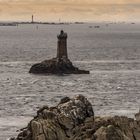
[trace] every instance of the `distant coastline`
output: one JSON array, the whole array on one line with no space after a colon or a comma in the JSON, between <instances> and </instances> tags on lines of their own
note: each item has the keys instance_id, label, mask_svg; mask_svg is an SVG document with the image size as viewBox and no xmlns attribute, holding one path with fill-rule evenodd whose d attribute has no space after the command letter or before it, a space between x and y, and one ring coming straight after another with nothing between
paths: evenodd
<instances>
[{"instance_id":1,"label":"distant coastline","mask_svg":"<svg viewBox=\"0 0 140 140\"><path fill-rule=\"evenodd\" d=\"M59 22L61 23L53 22L0 22L0 26L18 26L20 24L41 24L54 25L63 25L76 24L84 24L84 22Z\"/></svg>"},{"instance_id":2,"label":"distant coastline","mask_svg":"<svg viewBox=\"0 0 140 140\"><path fill-rule=\"evenodd\" d=\"M0 21L0 26L13 26L24 25L28 24L33 25L37 24L40 25L65 25L78 24L79 26L79 24L94 23L98 24L102 23L106 24L106 26L110 25L111 24L128 24L126 23L134 25L138 23L139 25L139 22L127 22L123 21L117 22L106 21L102 22L34 22L24 21L26 22L22 21L18 22L14 21L10 21L8 22L4 21ZM98 25L93 28L100 28L100 26ZM89 28L92 28L92 26L89 26Z\"/></svg>"}]
</instances>

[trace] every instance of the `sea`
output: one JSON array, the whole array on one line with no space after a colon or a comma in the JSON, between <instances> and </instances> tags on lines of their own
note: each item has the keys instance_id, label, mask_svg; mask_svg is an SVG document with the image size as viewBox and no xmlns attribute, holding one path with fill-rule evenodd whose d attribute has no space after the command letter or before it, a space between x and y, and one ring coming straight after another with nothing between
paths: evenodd
<instances>
[{"instance_id":1,"label":"sea","mask_svg":"<svg viewBox=\"0 0 140 140\"><path fill-rule=\"evenodd\" d=\"M0 26L0 140L6 140L10 137L15 136L21 128L26 127L29 121L36 115L36 111L41 107L45 105L52 106L57 105L61 98L67 96L72 97L78 94L81 94L88 98L92 105L96 116L112 116L117 115L121 116L123 115L134 118L134 114L138 112L140 107L140 23L110 22L105 22L103 23L95 23L73 24L50 25L44 24L45 25L37 24L21 24L17 26ZM75 66L85 70L90 70L90 75L66 75L62 76L54 75L37 75L29 74L30 67L34 64L50 58L56 57L57 43L57 36L62 28L68 35L68 56Z\"/></svg>"}]
</instances>

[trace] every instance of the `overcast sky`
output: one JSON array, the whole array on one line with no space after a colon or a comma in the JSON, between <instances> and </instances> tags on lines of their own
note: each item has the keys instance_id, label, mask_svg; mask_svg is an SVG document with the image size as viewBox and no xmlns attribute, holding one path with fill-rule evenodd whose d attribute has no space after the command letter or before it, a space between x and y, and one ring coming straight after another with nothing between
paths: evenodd
<instances>
[{"instance_id":1,"label":"overcast sky","mask_svg":"<svg viewBox=\"0 0 140 140\"><path fill-rule=\"evenodd\" d=\"M0 0L0 21L25 21L31 20L31 15L34 14L36 20L39 21L58 21L60 17L61 21L140 21L140 0Z\"/></svg>"}]
</instances>

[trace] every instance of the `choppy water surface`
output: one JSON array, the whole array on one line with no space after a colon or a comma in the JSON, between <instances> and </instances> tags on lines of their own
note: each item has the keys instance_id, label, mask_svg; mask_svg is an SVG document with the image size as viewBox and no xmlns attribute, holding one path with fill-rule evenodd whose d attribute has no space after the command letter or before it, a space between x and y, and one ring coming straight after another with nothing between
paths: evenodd
<instances>
[{"instance_id":1,"label":"choppy water surface","mask_svg":"<svg viewBox=\"0 0 140 140\"><path fill-rule=\"evenodd\" d=\"M0 27L0 140L4 140L7 138L16 134L16 130L25 126L30 119L34 116L38 108L44 105L56 105L63 96L73 96L77 94L83 94L91 101L96 115L126 115L132 118L134 113L138 111L140 106L140 31L139 24L132 25L130 24L109 24L109 27L104 24L100 24L100 29L94 28L94 26L99 24L85 24L81 25L38 25L38 30L35 25L20 25L17 27ZM42 76L29 74L28 72L32 64L56 56L56 43L57 41L56 36L62 28L68 33L68 46L69 56L76 66L91 71L91 75L77 75L55 76ZM93 25L93 28L88 28Z\"/></svg>"}]
</instances>

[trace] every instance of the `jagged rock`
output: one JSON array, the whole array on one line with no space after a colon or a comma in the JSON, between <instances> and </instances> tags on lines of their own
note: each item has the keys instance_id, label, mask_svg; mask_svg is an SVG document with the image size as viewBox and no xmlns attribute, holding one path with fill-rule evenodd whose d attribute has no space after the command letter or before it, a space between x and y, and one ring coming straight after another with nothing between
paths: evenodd
<instances>
[{"instance_id":1,"label":"jagged rock","mask_svg":"<svg viewBox=\"0 0 140 140\"><path fill-rule=\"evenodd\" d=\"M122 117L116 116L114 117L95 117L93 122L93 119L90 120L88 117L89 122L85 120L85 121L83 124L83 125L78 126L73 129L74 133L71 139L72 140L140 140L140 123L137 122L133 119L131 119L126 117ZM91 116L90 118L92 118Z\"/></svg>"},{"instance_id":2,"label":"jagged rock","mask_svg":"<svg viewBox=\"0 0 140 140\"><path fill-rule=\"evenodd\" d=\"M78 95L71 99L67 97L63 98L58 105L59 106L53 107L51 107L45 106L37 111L37 115L29 124L27 128L20 133L16 139L17 140L69 140L72 134L72 129L78 125L82 124L88 116L89 117L94 116L94 112L93 111L92 106L88 100L83 96L82 95Z\"/></svg>"},{"instance_id":3,"label":"jagged rock","mask_svg":"<svg viewBox=\"0 0 140 140\"><path fill-rule=\"evenodd\" d=\"M51 107L45 106L37 111L37 116L28 124L27 128L22 129L19 135L14 139L10 139L13 140L140 140L140 122L139 120L135 120L131 118L115 116L116 117L94 117L94 114L91 103L83 96L82 95L78 95L73 98L65 97L64 97L57 106L53 107Z\"/></svg>"}]
</instances>

